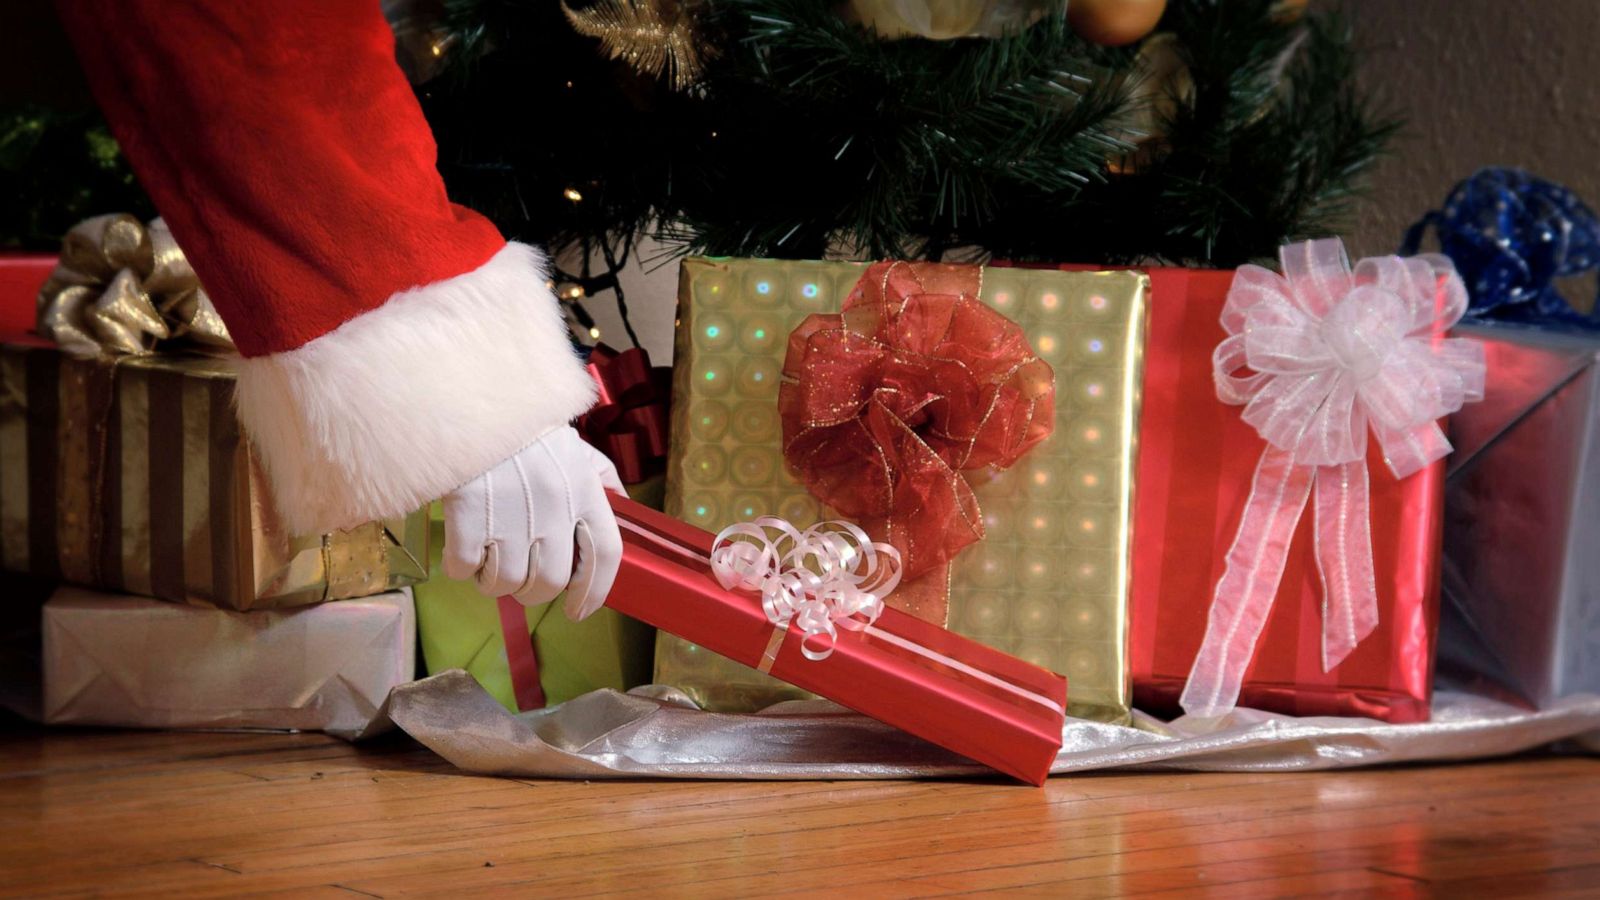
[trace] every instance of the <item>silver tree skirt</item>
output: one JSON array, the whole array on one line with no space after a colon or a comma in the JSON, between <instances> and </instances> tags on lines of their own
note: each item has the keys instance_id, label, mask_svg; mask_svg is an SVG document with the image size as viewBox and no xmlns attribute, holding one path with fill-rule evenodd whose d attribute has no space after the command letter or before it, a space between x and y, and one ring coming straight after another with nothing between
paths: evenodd
<instances>
[{"instance_id":1,"label":"silver tree skirt","mask_svg":"<svg viewBox=\"0 0 1600 900\"><path fill-rule=\"evenodd\" d=\"M597 691L548 710L509 714L467 674L457 669L394 689L387 712L401 728L459 768L480 774L562 778L863 779L981 775L989 770L931 744L826 701L782 703L755 715L705 713L675 689L651 685L628 693ZM1573 696L1537 713L1461 692L1437 693L1431 722L1403 726L1356 718L1298 718L1242 709L1217 719L1162 722L1137 713L1133 727L1068 720L1054 774L1115 768L1245 771L1329 769L1403 762L1460 760L1507 755L1573 738L1600 750L1600 696Z\"/></svg>"}]
</instances>

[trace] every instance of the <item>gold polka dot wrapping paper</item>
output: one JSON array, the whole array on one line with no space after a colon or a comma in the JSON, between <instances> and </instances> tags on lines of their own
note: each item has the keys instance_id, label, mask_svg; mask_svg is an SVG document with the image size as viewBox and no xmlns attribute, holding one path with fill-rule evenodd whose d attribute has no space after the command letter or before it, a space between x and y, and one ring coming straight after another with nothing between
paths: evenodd
<instances>
[{"instance_id":1,"label":"gold polka dot wrapping paper","mask_svg":"<svg viewBox=\"0 0 1600 900\"><path fill-rule=\"evenodd\" d=\"M1126 721L1130 703L1126 650L1131 499L1148 278L1137 272L1081 272L985 267L979 298L1023 327L1036 353L1055 370L1056 418L1052 435L1006 471L966 471L982 510L987 537L962 551L951 567L948 628L1069 677L1069 716L1105 721ZM834 516L785 470L776 398L789 334L809 314L837 312L866 267L859 263L695 258L681 266L673 380L673 408L665 512L709 531L764 515L779 515L802 527ZM756 710L782 700L807 698L811 695L663 632L658 635L655 680L684 690L705 708L728 712Z\"/></svg>"}]
</instances>

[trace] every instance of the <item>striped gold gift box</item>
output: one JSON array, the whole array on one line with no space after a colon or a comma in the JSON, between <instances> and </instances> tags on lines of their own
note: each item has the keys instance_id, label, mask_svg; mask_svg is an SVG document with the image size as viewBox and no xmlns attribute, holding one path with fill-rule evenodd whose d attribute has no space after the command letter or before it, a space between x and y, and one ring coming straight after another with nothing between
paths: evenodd
<instances>
[{"instance_id":1,"label":"striped gold gift box","mask_svg":"<svg viewBox=\"0 0 1600 900\"><path fill-rule=\"evenodd\" d=\"M371 595L426 579L428 530L426 509L402 519L372 522L350 531L310 536L288 535L271 503L264 473L242 434L233 407L234 381L228 364L217 359L166 355L91 360L72 357L46 343L0 344L0 566L39 577L192 604L239 610L292 606Z\"/></svg>"}]
</instances>

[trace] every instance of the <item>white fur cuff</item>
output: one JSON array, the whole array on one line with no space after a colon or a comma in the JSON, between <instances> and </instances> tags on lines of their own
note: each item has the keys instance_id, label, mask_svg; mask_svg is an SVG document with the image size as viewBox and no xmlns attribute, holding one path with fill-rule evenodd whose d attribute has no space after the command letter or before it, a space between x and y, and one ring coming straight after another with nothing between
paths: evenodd
<instances>
[{"instance_id":1,"label":"white fur cuff","mask_svg":"<svg viewBox=\"0 0 1600 900\"><path fill-rule=\"evenodd\" d=\"M543 253L526 245L510 243L479 269L397 294L383 305L296 349L239 362L237 399L241 421L271 480L278 507L292 532L311 533L350 527L368 520L403 515L445 494L507 458L541 434L587 410L594 403L596 388L574 351L557 303L548 288Z\"/></svg>"}]
</instances>

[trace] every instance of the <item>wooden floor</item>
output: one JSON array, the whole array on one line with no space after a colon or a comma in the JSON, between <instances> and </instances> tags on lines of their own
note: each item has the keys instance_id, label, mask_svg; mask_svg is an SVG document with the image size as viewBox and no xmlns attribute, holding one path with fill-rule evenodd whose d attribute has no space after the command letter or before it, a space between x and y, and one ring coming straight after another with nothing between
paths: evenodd
<instances>
[{"instance_id":1,"label":"wooden floor","mask_svg":"<svg viewBox=\"0 0 1600 900\"><path fill-rule=\"evenodd\" d=\"M280 894L298 897L501 894L560 897L616 893L703 897L745 897L794 892L879 896L931 896L1006 889L1040 897L1203 891L1222 896L1276 896L1339 891L1401 895L1504 896L1600 893L1600 758L1546 757L1468 765L1323 774L1143 774L1057 778L1041 790L997 782L783 783L549 782L464 776L402 737L359 748L319 736L46 731L13 725L0 736L0 892L10 896Z\"/></svg>"}]
</instances>

